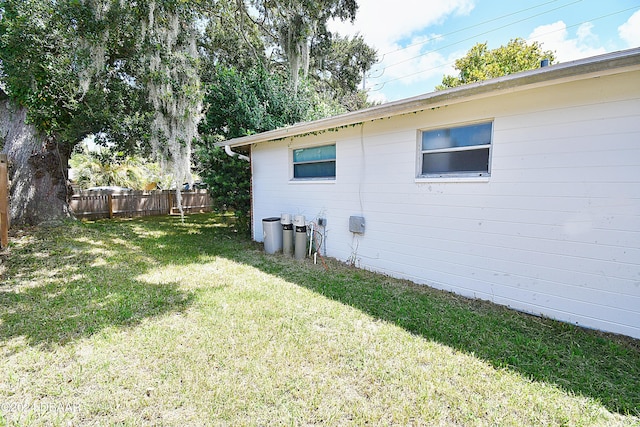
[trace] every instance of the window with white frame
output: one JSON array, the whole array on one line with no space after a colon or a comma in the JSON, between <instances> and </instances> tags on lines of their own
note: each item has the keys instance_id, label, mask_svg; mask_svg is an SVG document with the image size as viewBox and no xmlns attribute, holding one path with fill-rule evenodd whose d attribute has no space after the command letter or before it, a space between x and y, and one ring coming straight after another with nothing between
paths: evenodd
<instances>
[{"instance_id":1,"label":"window with white frame","mask_svg":"<svg viewBox=\"0 0 640 427\"><path fill-rule=\"evenodd\" d=\"M336 144L293 149L293 179L335 179L336 175Z\"/></svg>"},{"instance_id":2,"label":"window with white frame","mask_svg":"<svg viewBox=\"0 0 640 427\"><path fill-rule=\"evenodd\" d=\"M492 137L492 122L487 122L462 126L420 131L420 160L419 177L490 176L490 156Z\"/></svg>"}]
</instances>

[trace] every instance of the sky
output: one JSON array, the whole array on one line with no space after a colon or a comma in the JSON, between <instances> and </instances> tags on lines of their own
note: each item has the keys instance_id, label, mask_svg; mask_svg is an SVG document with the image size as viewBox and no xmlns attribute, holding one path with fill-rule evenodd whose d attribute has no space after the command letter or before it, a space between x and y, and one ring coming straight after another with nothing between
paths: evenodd
<instances>
[{"instance_id":1,"label":"sky","mask_svg":"<svg viewBox=\"0 0 640 427\"><path fill-rule=\"evenodd\" d=\"M487 42L489 49L497 48L518 37L530 42L540 42L543 49L555 51L555 63L573 60L640 46L640 0L518 0L514 1L496 0L358 0L359 9L354 23L331 21L329 29L342 35L361 35L369 45L377 49L379 62L372 67L363 82L371 101L386 102L432 92L445 75L456 75L454 60L464 56L474 44Z\"/></svg>"}]
</instances>

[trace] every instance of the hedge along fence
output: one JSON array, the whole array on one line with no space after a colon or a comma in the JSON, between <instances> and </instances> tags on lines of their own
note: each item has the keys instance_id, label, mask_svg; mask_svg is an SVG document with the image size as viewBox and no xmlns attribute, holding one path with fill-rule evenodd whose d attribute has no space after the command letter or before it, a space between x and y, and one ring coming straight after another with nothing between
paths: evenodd
<instances>
[{"instance_id":1,"label":"hedge along fence","mask_svg":"<svg viewBox=\"0 0 640 427\"><path fill-rule=\"evenodd\" d=\"M72 196L70 203L70 208L76 217L90 219L178 214L179 212L175 191L164 190L162 191L130 191L118 193L103 191L82 191ZM182 205L183 211L187 213L212 211L212 200L207 190L181 191Z\"/></svg>"}]
</instances>

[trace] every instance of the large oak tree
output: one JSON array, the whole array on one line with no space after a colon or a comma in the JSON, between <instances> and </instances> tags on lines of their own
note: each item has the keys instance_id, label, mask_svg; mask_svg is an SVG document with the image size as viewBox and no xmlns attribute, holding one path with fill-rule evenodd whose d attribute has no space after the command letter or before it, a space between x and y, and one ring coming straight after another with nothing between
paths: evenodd
<instances>
[{"instance_id":1,"label":"large oak tree","mask_svg":"<svg viewBox=\"0 0 640 427\"><path fill-rule=\"evenodd\" d=\"M37 132L36 138L6 140L3 148L13 162L11 202L14 223L37 223L68 215L66 174L70 152L86 135L93 134L126 150L145 149L176 166L177 182L188 178L191 139L195 136L202 98L197 70L196 29L206 8L206 2L176 0L123 2L116 0L1 0L0 38L1 82L16 111L25 110L26 120ZM52 193L56 199L49 199L46 211L30 202L47 199Z\"/></svg>"}]
</instances>

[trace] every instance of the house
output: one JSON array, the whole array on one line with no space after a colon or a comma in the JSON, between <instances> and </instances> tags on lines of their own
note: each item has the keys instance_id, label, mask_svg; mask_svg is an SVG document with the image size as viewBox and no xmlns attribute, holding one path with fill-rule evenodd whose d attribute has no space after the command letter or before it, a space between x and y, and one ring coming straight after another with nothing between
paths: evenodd
<instances>
[{"instance_id":1,"label":"house","mask_svg":"<svg viewBox=\"0 0 640 427\"><path fill-rule=\"evenodd\" d=\"M226 141L227 149L250 146L252 174L252 232L255 240L263 241L262 219L287 213L305 215L307 221L323 220L324 254L371 270L471 297L492 301L518 310L588 327L640 338L640 48L560 64L394 102L330 118ZM361 231L350 227L354 221L365 225Z\"/></svg>"}]
</instances>

